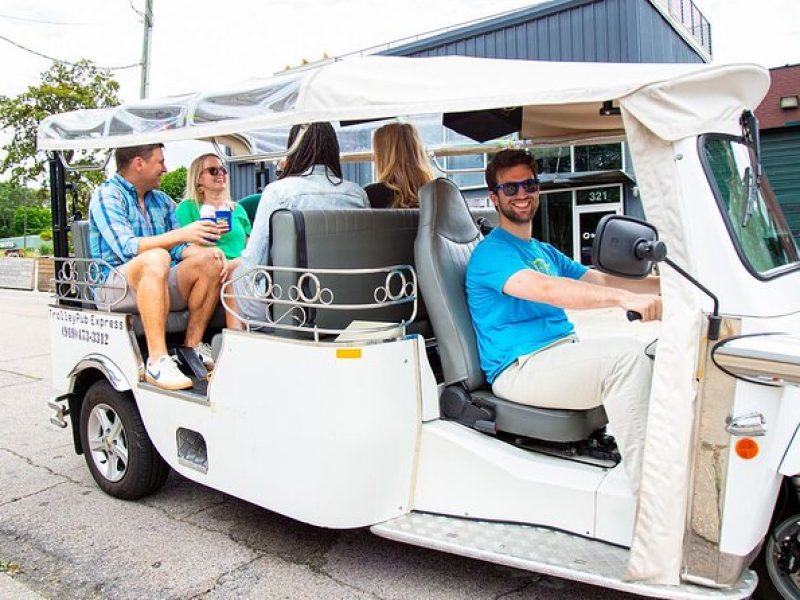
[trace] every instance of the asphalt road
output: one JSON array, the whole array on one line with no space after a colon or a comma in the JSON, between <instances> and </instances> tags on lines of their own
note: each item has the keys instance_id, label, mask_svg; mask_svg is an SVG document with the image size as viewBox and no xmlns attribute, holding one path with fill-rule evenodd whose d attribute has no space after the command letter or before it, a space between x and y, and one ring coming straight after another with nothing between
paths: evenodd
<instances>
[{"instance_id":1,"label":"asphalt road","mask_svg":"<svg viewBox=\"0 0 800 600\"><path fill-rule=\"evenodd\" d=\"M378 538L365 529L338 531L309 526L173 475L161 491L136 503L113 499L98 490L81 457L74 453L70 432L49 424L46 402L51 392L47 312L48 295L0 290L0 565L0 598L102 599L193 598L384 598L555 599L634 600L635 596L431 551Z\"/></svg>"}]
</instances>

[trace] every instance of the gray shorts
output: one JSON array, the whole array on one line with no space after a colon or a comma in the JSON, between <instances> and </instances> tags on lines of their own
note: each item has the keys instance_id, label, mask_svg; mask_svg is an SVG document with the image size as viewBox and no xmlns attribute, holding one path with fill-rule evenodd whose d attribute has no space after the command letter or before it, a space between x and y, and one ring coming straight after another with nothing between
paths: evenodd
<instances>
[{"instance_id":1,"label":"gray shorts","mask_svg":"<svg viewBox=\"0 0 800 600\"><path fill-rule=\"evenodd\" d=\"M136 314L140 312L138 308L136 292L128 282L126 295L119 302L115 301L121 294L122 282L119 281L119 277L112 272L104 286L97 290L96 297L97 308L101 310L111 310L118 312ZM179 293L177 282L177 265L171 267L168 276L167 284L169 293L169 311L179 311L187 308L187 300ZM124 277L124 271L118 271Z\"/></svg>"}]
</instances>

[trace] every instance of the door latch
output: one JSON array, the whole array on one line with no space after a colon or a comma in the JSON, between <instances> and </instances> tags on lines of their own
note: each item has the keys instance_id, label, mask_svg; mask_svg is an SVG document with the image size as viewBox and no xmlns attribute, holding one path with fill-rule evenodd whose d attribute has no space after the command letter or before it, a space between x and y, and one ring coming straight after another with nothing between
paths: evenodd
<instances>
[{"instance_id":1,"label":"door latch","mask_svg":"<svg viewBox=\"0 0 800 600\"><path fill-rule=\"evenodd\" d=\"M735 417L729 415L726 419L726 424L725 428L728 433L735 436L764 436L767 431L764 417L761 413L753 412Z\"/></svg>"}]
</instances>

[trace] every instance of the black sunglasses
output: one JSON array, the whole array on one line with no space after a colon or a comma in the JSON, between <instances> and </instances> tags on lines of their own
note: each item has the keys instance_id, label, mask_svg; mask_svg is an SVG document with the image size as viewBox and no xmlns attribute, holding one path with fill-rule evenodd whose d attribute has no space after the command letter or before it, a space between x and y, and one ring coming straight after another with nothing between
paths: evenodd
<instances>
[{"instance_id":1,"label":"black sunglasses","mask_svg":"<svg viewBox=\"0 0 800 600\"><path fill-rule=\"evenodd\" d=\"M226 167L222 166L216 167L218 166L212 166L204 169L204 172L208 172L212 177L216 177L220 174L224 176L228 174L228 171Z\"/></svg>"},{"instance_id":2,"label":"black sunglasses","mask_svg":"<svg viewBox=\"0 0 800 600\"><path fill-rule=\"evenodd\" d=\"M503 194L510 197L516 195L520 187L522 187L526 193L532 193L540 191L540 182L536 177L522 181L514 182L506 182L498 185L492 190L496 193L502 189Z\"/></svg>"}]
</instances>

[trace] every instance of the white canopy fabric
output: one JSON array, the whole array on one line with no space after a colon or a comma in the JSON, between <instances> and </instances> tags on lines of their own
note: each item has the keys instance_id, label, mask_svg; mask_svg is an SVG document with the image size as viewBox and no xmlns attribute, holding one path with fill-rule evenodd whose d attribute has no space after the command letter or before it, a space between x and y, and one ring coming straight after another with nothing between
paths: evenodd
<instances>
[{"instance_id":1,"label":"white canopy fabric","mask_svg":"<svg viewBox=\"0 0 800 600\"><path fill-rule=\"evenodd\" d=\"M448 57L422 58L366 57L332 64L313 71L251 82L236 89L128 104L114 109L74 112L47 118L39 127L38 148L48 150L113 147L187 139L239 136L257 147L266 130L315 121L363 120L448 113L510 107L523 107L521 137L541 143L583 139L624 132L627 137L646 214L668 244L671 257L690 272L695 272L686 237L685 214L681 198L682 181L674 165L674 142L705 132L738 134L741 110L757 106L769 88L769 72L756 65L694 65L557 63ZM655 366L637 519L626 578L670 585L679 583L685 522L695 387L696 350L702 320L699 293L667 267L661 277L665 309ZM605 100L621 107L621 116L601 116L598 111Z\"/></svg>"},{"instance_id":2,"label":"white canopy fabric","mask_svg":"<svg viewBox=\"0 0 800 600\"><path fill-rule=\"evenodd\" d=\"M671 141L702 129L716 130L728 123L732 105L752 106L768 79L763 69L754 65L598 64L484 59L461 57L412 58L375 56L332 63L311 71L251 81L228 90L195 93L166 99L137 101L114 108L72 112L46 118L38 130L38 149L47 150L106 148L160 142L240 135L316 121L362 120L523 106L522 136L544 142L562 139L579 139L623 130L621 117L598 115L602 101L627 102L630 111L644 126ZM700 92L703 102L693 102Z\"/></svg>"}]
</instances>

